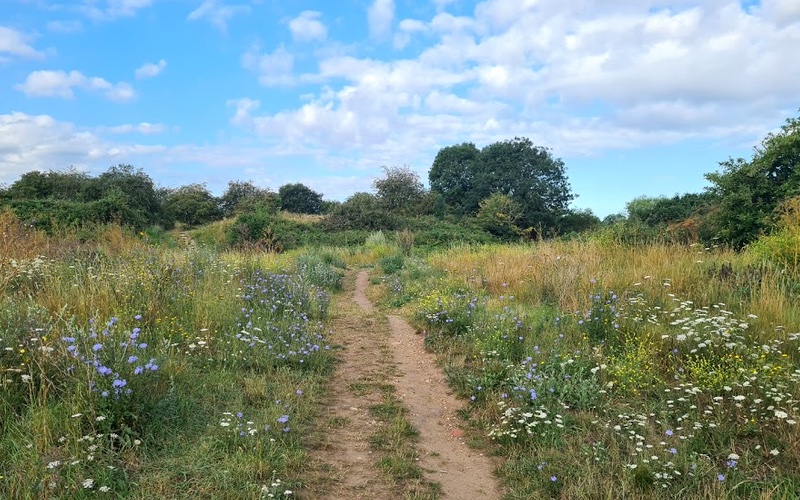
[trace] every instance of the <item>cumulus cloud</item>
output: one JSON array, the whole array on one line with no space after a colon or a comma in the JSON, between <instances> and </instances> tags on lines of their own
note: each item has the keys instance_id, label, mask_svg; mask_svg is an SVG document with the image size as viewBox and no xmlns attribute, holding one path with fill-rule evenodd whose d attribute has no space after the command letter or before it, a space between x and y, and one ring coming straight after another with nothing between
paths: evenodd
<instances>
[{"instance_id":1,"label":"cumulus cloud","mask_svg":"<svg viewBox=\"0 0 800 500\"><path fill-rule=\"evenodd\" d=\"M302 12L299 16L289 21L289 28L295 41L308 42L317 40L320 41L325 40L327 36L327 28L320 20L321 12L307 10Z\"/></svg>"},{"instance_id":2,"label":"cumulus cloud","mask_svg":"<svg viewBox=\"0 0 800 500\"><path fill-rule=\"evenodd\" d=\"M222 32L227 32L227 24L234 16L250 13L250 5L228 5L220 3L216 0L205 0L201 5L187 16L187 19L192 21L203 19Z\"/></svg>"},{"instance_id":3,"label":"cumulus cloud","mask_svg":"<svg viewBox=\"0 0 800 500\"><path fill-rule=\"evenodd\" d=\"M100 77L89 77L78 71L66 71L39 70L29 74L24 82L14 87L31 97L58 97L66 99L74 98L74 87L89 91L101 92L108 99L116 101L127 101L133 99L136 94L130 84L123 82L113 84Z\"/></svg>"},{"instance_id":4,"label":"cumulus cloud","mask_svg":"<svg viewBox=\"0 0 800 500\"><path fill-rule=\"evenodd\" d=\"M427 19L404 19L398 23L394 38L395 48L408 48L413 37L424 36L433 42L406 59L392 61L334 54L321 56L317 73L295 77L303 81L319 81L323 86L300 106L260 114L253 100L241 100L232 122L262 137L298 144L313 144L329 151L350 150L374 160L395 151L400 159L428 147L428 158L441 146L465 140L487 143L519 135L554 148L561 155L590 155L614 149L673 143L688 139L758 137L797 105L796 85L800 78L800 59L792 55L800 40L800 8L788 0L764 0L759 6L746 9L734 0L695 2L676 0L667 8L655 0L627 3L590 0L576 4L553 0L487 0L478 4L472 16L457 16L441 11ZM371 36L384 38L393 31L394 2L377 0L368 9ZM263 64L262 73L274 64Z\"/></svg>"},{"instance_id":5,"label":"cumulus cloud","mask_svg":"<svg viewBox=\"0 0 800 500\"><path fill-rule=\"evenodd\" d=\"M151 78L158 75L166 68L167 64L165 60L161 59L158 63L147 63L143 65L135 70L135 79L141 79Z\"/></svg>"},{"instance_id":6,"label":"cumulus cloud","mask_svg":"<svg viewBox=\"0 0 800 500\"><path fill-rule=\"evenodd\" d=\"M290 85L295 82L295 78L293 74L294 64L294 56L287 51L283 46L276 48L273 52L267 53L261 53L260 48L256 45L241 56L241 63L243 67L258 74L260 83L265 86Z\"/></svg>"},{"instance_id":7,"label":"cumulus cloud","mask_svg":"<svg viewBox=\"0 0 800 500\"><path fill-rule=\"evenodd\" d=\"M43 59L45 54L37 50L29 43L32 37L14 29L2 26L0 26L0 57L4 54L19 57L35 59Z\"/></svg>"},{"instance_id":8,"label":"cumulus cloud","mask_svg":"<svg viewBox=\"0 0 800 500\"><path fill-rule=\"evenodd\" d=\"M395 10L394 0L376 0L369 6L367 11L369 32L371 37L377 39L386 39L391 33Z\"/></svg>"}]
</instances>

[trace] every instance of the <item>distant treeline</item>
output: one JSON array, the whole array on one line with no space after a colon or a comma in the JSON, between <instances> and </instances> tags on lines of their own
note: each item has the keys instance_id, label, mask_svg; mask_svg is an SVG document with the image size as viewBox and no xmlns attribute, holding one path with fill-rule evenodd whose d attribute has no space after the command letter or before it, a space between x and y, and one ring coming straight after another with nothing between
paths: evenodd
<instances>
[{"instance_id":1,"label":"distant treeline","mask_svg":"<svg viewBox=\"0 0 800 500\"><path fill-rule=\"evenodd\" d=\"M0 189L0 204L8 206L26 223L48 232L90 224L118 223L139 230L154 226L170 229L178 223L191 228L234 216L238 227L231 232L232 243L242 239L258 240L276 224L278 211L321 215L318 230L331 232L415 229L440 224L467 229L474 235L482 232L489 240L510 240L567 236L598 229L626 242L662 240L724 244L739 248L775 231L793 215L800 189L800 119L790 118L777 133L769 134L756 149L751 159L730 159L720 163L720 170L705 175L712 185L706 191L666 197L640 197L628 202L626 213L611 215L602 221L589 210L575 210L568 206L574 198L561 160L553 157L549 149L536 146L527 138L516 138L495 143L480 149L470 142L440 149L429 172L429 190L409 167L384 167L384 176L373 181L373 193L356 193L343 202L323 200L323 195L300 183L286 184L275 191L257 186L251 181L231 181L223 194L217 198L203 184L192 184L174 189L158 187L144 171L129 165L114 166L96 177L71 169L63 171L27 172L9 187Z\"/></svg>"}]
</instances>

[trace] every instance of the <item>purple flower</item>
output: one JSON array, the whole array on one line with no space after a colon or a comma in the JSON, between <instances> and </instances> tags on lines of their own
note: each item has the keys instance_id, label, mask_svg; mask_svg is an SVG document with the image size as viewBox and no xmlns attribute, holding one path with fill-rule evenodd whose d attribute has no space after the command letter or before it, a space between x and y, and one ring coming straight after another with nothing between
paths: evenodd
<instances>
[{"instance_id":1,"label":"purple flower","mask_svg":"<svg viewBox=\"0 0 800 500\"><path fill-rule=\"evenodd\" d=\"M241 412L237 412L236 414L237 418L241 419L242 417L243 419L243 413Z\"/></svg>"},{"instance_id":2,"label":"purple flower","mask_svg":"<svg viewBox=\"0 0 800 500\"><path fill-rule=\"evenodd\" d=\"M673 431L671 429L667 429L665 432L666 437L667 436L671 436L673 435Z\"/></svg>"},{"instance_id":3,"label":"purple flower","mask_svg":"<svg viewBox=\"0 0 800 500\"><path fill-rule=\"evenodd\" d=\"M552 482L556 482L557 480L557 476L554 475L550 477L550 481Z\"/></svg>"},{"instance_id":4,"label":"purple flower","mask_svg":"<svg viewBox=\"0 0 800 500\"><path fill-rule=\"evenodd\" d=\"M299 389L296 391L297 395L303 395L303 391L300 389Z\"/></svg>"},{"instance_id":5,"label":"purple flower","mask_svg":"<svg viewBox=\"0 0 800 500\"><path fill-rule=\"evenodd\" d=\"M137 346L141 349L146 349L148 345L146 343L142 343Z\"/></svg>"},{"instance_id":6,"label":"purple flower","mask_svg":"<svg viewBox=\"0 0 800 500\"><path fill-rule=\"evenodd\" d=\"M289 420L289 416L287 415L283 415L277 419L277 422L283 424L287 423Z\"/></svg>"},{"instance_id":7,"label":"purple flower","mask_svg":"<svg viewBox=\"0 0 800 500\"><path fill-rule=\"evenodd\" d=\"M729 468L735 468L737 464L737 461L732 459L730 461L729 459L726 463Z\"/></svg>"},{"instance_id":8,"label":"purple flower","mask_svg":"<svg viewBox=\"0 0 800 500\"><path fill-rule=\"evenodd\" d=\"M717 478L719 482L721 482L725 481L725 477L726 478L724 474L718 474Z\"/></svg>"},{"instance_id":9,"label":"purple flower","mask_svg":"<svg viewBox=\"0 0 800 500\"><path fill-rule=\"evenodd\" d=\"M108 397L109 394L108 391L102 391L101 394L102 397Z\"/></svg>"},{"instance_id":10,"label":"purple flower","mask_svg":"<svg viewBox=\"0 0 800 500\"><path fill-rule=\"evenodd\" d=\"M134 316L134 319L137 320L141 320L142 316L141 314L138 314Z\"/></svg>"},{"instance_id":11,"label":"purple flower","mask_svg":"<svg viewBox=\"0 0 800 500\"><path fill-rule=\"evenodd\" d=\"M97 343L93 345L92 349L96 352L102 349L103 347L103 345L99 343Z\"/></svg>"},{"instance_id":12,"label":"purple flower","mask_svg":"<svg viewBox=\"0 0 800 500\"><path fill-rule=\"evenodd\" d=\"M674 447L669 449L670 453L674 455L674 454L678 454L677 453L676 447L675 449Z\"/></svg>"},{"instance_id":13,"label":"purple flower","mask_svg":"<svg viewBox=\"0 0 800 500\"><path fill-rule=\"evenodd\" d=\"M137 362L139 358L136 356L133 355L128 358L127 362L131 364Z\"/></svg>"},{"instance_id":14,"label":"purple flower","mask_svg":"<svg viewBox=\"0 0 800 500\"><path fill-rule=\"evenodd\" d=\"M124 379L117 379L112 382L112 386L116 388L120 388L126 386L127 384L126 380Z\"/></svg>"},{"instance_id":15,"label":"purple flower","mask_svg":"<svg viewBox=\"0 0 800 500\"><path fill-rule=\"evenodd\" d=\"M141 374L143 371L144 370L143 367L139 366L137 366L134 371L134 374L137 375Z\"/></svg>"}]
</instances>

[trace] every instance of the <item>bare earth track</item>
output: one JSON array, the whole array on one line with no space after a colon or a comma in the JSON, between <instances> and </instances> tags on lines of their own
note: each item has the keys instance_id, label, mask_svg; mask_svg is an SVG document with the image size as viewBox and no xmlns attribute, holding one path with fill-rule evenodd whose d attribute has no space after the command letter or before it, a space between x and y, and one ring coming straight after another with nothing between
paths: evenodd
<instances>
[{"instance_id":1,"label":"bare earth track","mask_svg":"<svg viewBox=\"0 0 800 500\"><path fill-rule=\"evenodd\" d=\"M342 346L340 360L331 382L330 406L324 440L312 454L311 468L319 477L311 481L302 496L309 498L352 499L377 499L402 498L407 495L374 465L378 458L370 449L369 438L381 424L371 417L370 406L380 403L387 389L391 389L408 411L407 418L419 433L417 448L419 463L427 481L439 483L442 497L450 499L495 499L501 496L491 460L466 445L458 428L456 411L462 406L449 389L433 357L424 351L421 339L404 319L398 316L385 317L373 307L365 293L368 286L368 273L362 270L355 278L349 274L346 283L347 294L340 296L334 308L332 342Z\"/></svg>"}]
</instances>

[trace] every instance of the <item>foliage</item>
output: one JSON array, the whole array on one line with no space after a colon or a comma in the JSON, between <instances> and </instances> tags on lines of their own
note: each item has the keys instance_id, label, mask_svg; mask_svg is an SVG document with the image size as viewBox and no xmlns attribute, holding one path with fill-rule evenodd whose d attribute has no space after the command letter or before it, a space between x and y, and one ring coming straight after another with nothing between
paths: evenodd
<instances>
[{"instance_id":1,"label":"foliage","mask_svg":"<svg viewBox=\"0 0 800 500\"><path fill-rule=\"evenodd\" d=\"M527 138L516 138L489 145L478 152L473 144L464 144L440 150L433 164L429 177L432 189L442 194L444 199L466 213L477 213L480 202L494 193L504 194L513 199L522 209L519 226L525 228L532 228L542 234L548 234L556 230L559 216L566 210L569 202L573 197L566 178L564 162L553 157L548 149L536 146Z\"/></svg>"},{"instance_id":2,"label":"foliage","mask_svg":"<svg viewBox=\"0 0 800 500\"><path fill-rule=\"evenodd\" d=\"M478 224L485 230L491 234L505 240L510 240L518 237L522 235L522 231L517 225L522 215L522 207L509 196L501 193L494 193L480 202L477 217Z\"/></svg>"},{"instance_id":3,"label":"foliage","mask_svg":"<svg viewBox=\"0 0 800 500\"><path fill-rule=\"evenodd\" d=\"M90 223L116 222L140 230L150 225L162 224L166 227L171 226L171 221L162 208L161 198L152 181L145 173L128 165L119 165L110 168L97 178L90 178L86 174L73 170L43 173L35 171L26 173L8 189L7 198L10 205L21 219L49 232Z\"/></svg>"},{"instance_id":4,"label":"foliage","mask_svg":"<svg viewBox=\"0 0 800 500\"><path fill-rule=\"evenodd\" d=\"M280 199L281 209L294 213L313 214L318 214L322 213L322 195L312 190L308 187L300 183L287 184L280 187L278 192Z\"/></svg>"},{"instance_id":5,"label":"foliage","mask_svg":"<svg viewBox=\"0 0 800 500\"><path fill-rule=\"evenodd\" d=\"M298 225L296 223L292 223L280 217L276 214L271 214L262 210L249 212L239 215L232 226L228 230L228 240L230 245L240 248L256 248L271 252L282 252L295 247L297 243L294 232L290 230Z\"/></svg>"},{"instance_id":6,"label":"foliage","mask_svg":"<svg viewBox=\"0 0 800 500\"><path fill-rule=\"evenodd\" d=\"M781 215L778 225L778 229L770 235L761 236L749 246L748 252L763 260L776 263L793 272L800 271L800 196L796 196L787 200L781 204Z\"/></svg>"},{"instance_id":7,"label":"foliage","mask_svg":"<svg viewBox=\"0 0 800 500\"><path fill-rule=\"evenodd\" d=\"M165 212L176 221L191 226L196 226L209 223L222 218L223 213L219 206L219 200L212 195L203 184L191 184L179 188L171 192L166 198L164 205Z\"/></svg>"},{"instance_id":8,"label":"foliage","mask_svg":"<svg viewBox=\"0 0 800 500\"><path fill-rule=\"evenodd\" d=\"M462 213L468 213L472 210L466 199L474 187L474 174L480 161L480 151L473 143L461 143L463 144L444 147L438 152L429 171L429 179L431 190L441 194L443 200L447 205L455 208Z\"/></svg>"},{"instance_id":9,"label":"foliage","mask_svg":"<svg viewBox=\"0 0 800 500\"><path fill-rule=\"evenodd\" d=\"M357 193L349 197L346 201L332 209L323 223L324 228L330 230L394 230L400 226L400 221L396 214L384 209L377 197L368 193Z\"/></svg>"},{"instance_id":10,"label":"foliage","mask_svg":"<svg viewBox=\"0 0 800 500\"><path fill-rule=\"evenodd\" d=\"M713 184L711 191L719 198L713 218L720 240L739 248L753 241L761 234L770 232L776 222L776 208L784 201L800 193L800 118L789 118L778 133L769 133L756 148L751 159L730 159L720 163L721 171L706 174L706 178Z\"/></svg>"},{"instance_id":11,"label":"foliage","mask_svg":"<svg viewBox=\"0 0 800 500\"><path fill-rule=\"evenodd\" d=\"M269 190L255 186L252 181L240 181L229 181L227 188L220 198L220 208L225 216L231 216L246 211L254 211L259 208L272 212L277 212L280 204L280 200L276 193Z\"/></svg>"},{"instance_id":12,"label":"foliage","mask_svg":"<svg viewBox=\"0 0 800 500\"><path fill-rule=\"evenodd\" d=\"M375 180L373 184L376 190L378 199L384 210L403 216L413 216L422 215L425 209L426 191L418 175L407 166L401 167L383 167L384 177Z\"/></svg>"},{"instance_id":13,"label":"foliage","mask_svg":"<svg viewBox=\"0 0 800 500\"><path fill-rule=\"evenodd\" d=\"M557 230L560 235L570 235L595 230L600 226L601 222L597 216L589 209L569 209L560 216L557 225Z\"/></svg>"}]
</instances>

